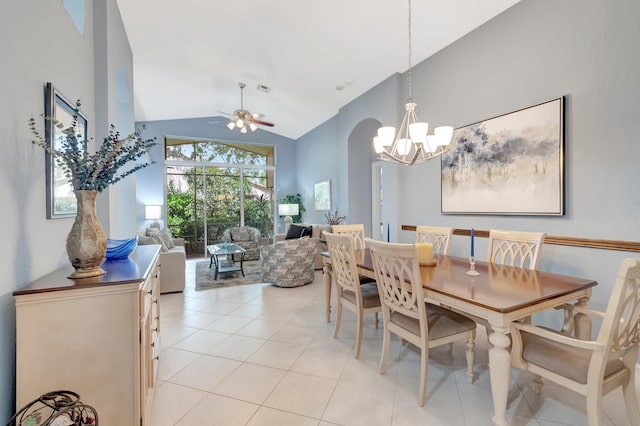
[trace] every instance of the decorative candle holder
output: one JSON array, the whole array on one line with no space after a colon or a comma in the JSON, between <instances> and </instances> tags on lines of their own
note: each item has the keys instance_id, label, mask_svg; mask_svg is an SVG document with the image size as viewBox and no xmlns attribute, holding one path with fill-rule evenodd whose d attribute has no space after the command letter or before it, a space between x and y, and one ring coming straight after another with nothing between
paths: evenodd
<instances>
[{"instance_id":1,"label":"decorative candle holder","mask_svg":"<svg viewBox=\"0 0 640 426\"><path fill-rule=\"evenodd\" d=\"M467 275L474 276L478 276L479 274L475 269L475 257L471 256L470 259L470 270L466 272Z\"/></svg>"}]
</instances>

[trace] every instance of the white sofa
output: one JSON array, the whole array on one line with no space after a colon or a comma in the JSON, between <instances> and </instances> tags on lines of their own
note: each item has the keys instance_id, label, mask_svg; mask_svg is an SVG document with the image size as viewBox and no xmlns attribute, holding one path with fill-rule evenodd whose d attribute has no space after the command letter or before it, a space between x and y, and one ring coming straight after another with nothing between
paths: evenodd
<instances>
[{"instance_id":1,"label":"white sofa","mask_svg":"<svg viewBox=\"0 0 640 426\"><path fill-rule=\"evenodd\" d=\"M178 238L172 238L171 240L176 247L169 248L161 244L161 252L159 256L160 272L160 293L180 292L184 291L185 285L186 255L184 239ZM147 235L145 231L138 231L138 245L155 244L159 244Z\"/></svg>"}]
</instances>

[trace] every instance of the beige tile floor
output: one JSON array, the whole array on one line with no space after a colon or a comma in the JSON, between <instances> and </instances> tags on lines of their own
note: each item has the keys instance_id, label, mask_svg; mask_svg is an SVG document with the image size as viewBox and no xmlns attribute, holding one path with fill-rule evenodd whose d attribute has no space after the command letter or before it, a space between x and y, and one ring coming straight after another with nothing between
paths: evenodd
<instances>
[{"instance_id":1,"label":"beige tile floor","mask_svg":"<svg viewBox=\"0 0 640 426\"><path fill-rule=\"evenodd\" d=\"M360 358L354 359L355 316L346 310L338 339L332 337L333 325L324 321L324 291L321 272L317 270L315 281L307 286L290 289L283 289L263 284L194 291L195 263L204 259L188 259L187 264L187 287L184 293L162 295L161 300L161 349L156 390L152 410L152 426L177 425L219 426L234 425L369 425L418 425L475 426L491 424L492 408L485 335L481 328L478 333L474 384L468 384L465 374L464 346L454 346L451 355L446 347L431 350L426 405L421 408L417 406L419 354L410 347L393 340L390 366L385 376L377 373L382 337L381 330L375 329L372 315L366 319ZM508 417L512 425L586 425L584 398L550 383L544 384L542 396L533 393L530 374L513 369L509 396ZM604 398L604 425L628 425L621 392L617 390Z\"/></svg>"}]
</instances>

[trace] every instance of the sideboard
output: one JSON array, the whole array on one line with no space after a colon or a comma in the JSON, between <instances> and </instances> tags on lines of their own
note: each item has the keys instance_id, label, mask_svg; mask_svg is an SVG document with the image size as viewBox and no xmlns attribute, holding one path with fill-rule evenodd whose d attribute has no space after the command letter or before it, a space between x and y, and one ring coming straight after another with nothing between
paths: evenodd
<instances>
[{"instance_id":1,"label":"sideboard","mask_svg":"<svg viewBox=\"0 0 640 426\"><path fill-rule=\"evenodd\" d=\"M101 266L106 272L103 276L81 280L73 280L66 278L73 270L70 265L53 272L14 292L16 311L16 410L45 393L58 390L69 390L79 394L82 401L96 409L99 421L102 425L144 426L149 424L159 351L160 321L160 268L158 261L160 245L138 246L128 259L105 261Z\"/></svg>"}]
</instances>

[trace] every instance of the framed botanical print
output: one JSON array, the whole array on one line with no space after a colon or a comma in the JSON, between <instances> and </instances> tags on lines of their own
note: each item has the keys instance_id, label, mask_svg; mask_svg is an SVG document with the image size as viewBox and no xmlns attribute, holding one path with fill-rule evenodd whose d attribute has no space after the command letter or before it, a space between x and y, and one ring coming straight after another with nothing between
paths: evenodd
<instances>
[{"instance_id":1,"label":"framed botanical print","mask_svg":"<svg viewBox=\"0 0 640 426\"><path fill-rule=\"evenodd\" d=\"M315 210L331 210L331 189L330 180L323 180L325 181L316 182L314 185L314 206Z\"/></svg>"}]
</instances>

